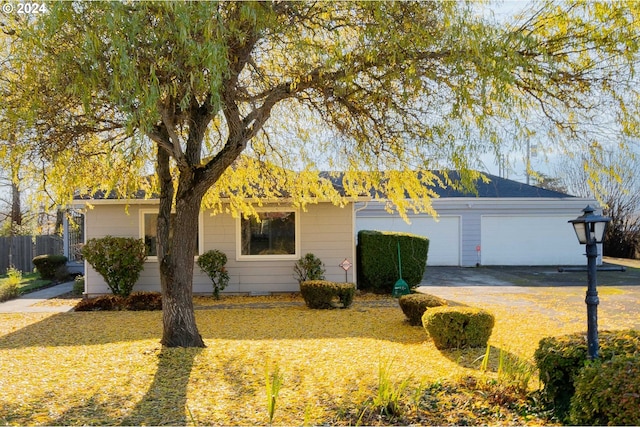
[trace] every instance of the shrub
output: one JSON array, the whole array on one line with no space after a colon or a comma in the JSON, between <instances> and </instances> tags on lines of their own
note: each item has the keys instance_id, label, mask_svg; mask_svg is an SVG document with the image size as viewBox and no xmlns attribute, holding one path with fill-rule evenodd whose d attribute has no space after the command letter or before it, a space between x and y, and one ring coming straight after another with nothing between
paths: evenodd
<instances>
[{"instance_id":1,"label":"shrub","mask_svg":"<svg viewBox=\"0 0 640 427\"><path fill-rule=\"evenodd\" d=\"M116 295L104 295L98 297L85 299L81 300L74 308L75 311L108 311L121 310L124 304L123 301L123 297Z\"/></svg>"},{"instance_id":2,"label":"shrub","mask_svg":"<svg viewBox=\"0 0 640 427\"><path fill-rule=\"evenodd\" d=\"M398 245L400 245L402 268L402 277L410 287L417 286L422 280L426 266L429 241L426 237L403 233L386 232L362 230L358 232L357 260L358 264L358 283L360 289L383 293L391 293L395 283L399 278Z\"/></svg>"},{"instance_id":3,"label":"shrub","mask_svg":"<svg viewBox=\"0 0 640 427\"><path fill-rule=\"evenodd\" d=\"M45 255L39 255L34 257L32 261L40 275L42 279L55 279L57 271L62 267L66 265L67 261L67 257L62 255L54 255L49 254Z\"/></svg>"},{"instance_id":4,"label":"shrub","mask_svg":"<svg viewBox=\"0 0 640 427\"><path fill-rule=\"evenodd\" d=\"M73 277L72 276L67 267L66 262L65 264L60 266L56 269L55 276L55 280L58 282L65 282L69 280Z\"/></svg>"},{"instance_id":5,"label":"shrub","mask_svg":"<svg viewBox=\"0 0 640 427\"><path fill-rule=\"evenodd\" d=\"M413 326L422 326L422 317L429 307L430 308L447 305L446 300L427 294L415 293L413 294L404 295L399 298L399 304L409 323Z\"/></svg>"},{"instance_id":6,"label":"shrub","mask_svg":"<svg viewBox=\"0 0 640 427\"><path fill-rule=\"evenodd\" d=\"M323 280L325 279L324 275L325 271L323 262L312 253L307 253L304 257L297 261L294 267L294 276L300 285L303 281L313 280Z\"/></svg>"},{"instance_id":7,"label":"shrub","mask_svg":"<svg viewBox=\"0 0 640 427\"><path fill-rule=\"evenodd\" d=\"M18 297L20 293L19 291L19 287L17 284L5 282L0 284L0 302L6 301L14 298Z\"/></svg>"},{"instance_id":8,"label":"shrub","mask_svg":"<svg viewBox=\"0 0 640 427\"><path fill-rule=\"evenodd\" d=\"M575 395L571 398L570 413L571 423L575 425L640 425L640 353L633 356L625 356L615 357L609 360L596 362L586 366L575 380Z\"/></svg>"},{"instance_id":9,"label":"shrub","mask_svg":"<svg viewBox=\"0 0 640 427\"><path fill-rule=\"evenodd\" d=\"M136 311L151 311L162 310L162 297L160 293L156 292L135 292L128 296L124 301L123 307L125 310Z\"/></svg>"},{"instance_id":10,"label":"shrub","mask_svg":"<svg viewBox=\"0 0 640 427\"><path fill-rule=\"evenodd\" d=\"M482 309L467 307L453 307L443 306L427 310L422 317L423 326L434 341L435 347L441 350L444 349L468 347L482 347L486 345L491 334L495 321L494 315Z\"/></svg>"},{"instance_id":11,"label":"shrub","mask_svg":"<svg viewBox=\"0 0 640 427\"><path fill-rule=\"evenodd\" d=\"M218 250L209 250L198 257L197 262L198 266L205 272L212 281L213 285L213 293L216 299L219 299L220 295L219 296L220 291L224 290L228 284L229 280L229 276L225 266L227 259L226 254Z\"/></svg>"},{"instance_id":12,"label":"shrub","mask_svg":"<svg viewBox=\"0 0 640 427\"><path fill-rule=\"evenodd\" d=\"M82 249L82 254L91 265L106 281L113 294L125 297L129 295L138 279L146 258L144 241L141 239L107 236L102 238L88 240Z\"/></svg>"},{"instance_id":13,"label":"shrub","mask_svg":"<svg viewBox=\"0 0 640 427\"><path fill-rule=\"evenodd\" d=\"M7 270L7 277L4 281L5 284L19 286L22 281L22 272L19 270L13 267L9 267Z\"/></svg>"},{"instance_id":14,"label":"shrub","mask_svg":"<svg viewBox=\"0 0 640 427\"><path fill-rule=\"evenodd\" d=\"M84 276L79 276L74 279L74 281L72 293L75 295L81 295L84 293L85 287L85 280Z\"/></svg>"},{"instance_id":15,"label":"shrub","mask_svg":"<svg viewBox=\"0 0 640 427\"><path fill-rule=\"evenodd\" d=\"M340 283L318 280L313 281L305 281L300 284L301 293L306 304L309 308L316 309L341 308L347 308L352 304L355 293L355 285L352 283Z\"/></svg>"},{"instance_id":16,"label":"shrub","mask_svg":"<svg viewBox=\"0 0 640 427\"><path fill-rule=\"evenodd\" d=\"M75 311L118 311L122 310L137 311L149 311L162 309L161 294L154 292L135 292L126 297L115 295L107 295L81 300L75 307Z\"/></svg>"},{"instance_id":17,"label":"shrub","mask_svg":"<svg viewBox=\"0 0 640 427\"><path fill-rule=\"evenodd\" d=\"M542 392L546 403L553 406L556 414L561 419L566 418L569 412L570 400L575 391L574 382L588 359L588 352L587 341L585 332L555 337L547 337L542 339L534 354L536 365L539 371L540 379L544 386ZM640 331L629 330L621 331L600 331L599 336L600 347L599 356L602 361L610 359L615 355L628 355L640 352Z\"/></svg>"}]
</instances>

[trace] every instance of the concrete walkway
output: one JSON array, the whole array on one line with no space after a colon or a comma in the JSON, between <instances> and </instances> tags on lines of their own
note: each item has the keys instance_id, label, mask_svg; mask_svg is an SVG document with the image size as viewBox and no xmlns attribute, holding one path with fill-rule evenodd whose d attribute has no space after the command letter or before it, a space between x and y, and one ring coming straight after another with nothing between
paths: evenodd
<instances>
[{"instance_id":1,"label":"concrete walkway","mask_svg":"<svg viewBox=\"0 0 640 427\"><path fill-rule=\"evenodd\" d=\"M0 313L35 312L69 312L74 306L38 306L37 304L48 299L70 292L73 288L73 282L68 282L23 295L18 298L0 303Z\"/></svg>"}]
</instances>

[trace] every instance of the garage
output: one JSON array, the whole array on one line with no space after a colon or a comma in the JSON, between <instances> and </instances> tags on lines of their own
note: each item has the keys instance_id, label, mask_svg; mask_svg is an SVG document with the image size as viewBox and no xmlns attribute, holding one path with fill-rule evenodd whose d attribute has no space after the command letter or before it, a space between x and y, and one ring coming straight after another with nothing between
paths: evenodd
<instances>
[{"instance_id":1,"label":"garage","mask_svg":"<svg viewBox=\"0 0 640 427\"><path fill-rule=\"evenodd\" d=\"M567 222L571 219L576 218L566 215L538 215L534 216L514 215L483 215L481 219L481 261L483 265L572 265L584 263L584 248L579 245L572 227Z\"/></svg>"},{"instance_id":2,"label":"garage","mask_svg":"<svg viewBox=\"0 0 640 427\"><path fill-rule=\"evenodd\" d=\"M407 232L425 236L431 239L427 265L432 266L456 266L473 267L477 265L549 265L560 266L585 265L585 248L578 243L572 226L567 222L581 215L585 206L597 204L595 200L574 197L570 195L487 174L488 182L480 181L476 184L477 194L470 194L451 188L434 187L433 191L439 196L431 200L433 209L438 213L440 220L436 220L427 213L410 215L411 224L405 223L397 212L388 213L386 200L374 200L356 203L356 230L368 229Z\"/></svg>"},{"instance_id":3,"label":"garage","mask_svg":"<svg viewBox=\"0 0 640 427\"><path fill-rule=\"evenodd\" d=\"M456 266L460 264L460 216L446 216L436 219L426 216L410 218L410 224L399 217L387 215L386 216L358 217L356 224L357 231L364 230L392 231L410 233L427 237L430 242L427 265L450 266Z\"/></svg>"}]
</instances>

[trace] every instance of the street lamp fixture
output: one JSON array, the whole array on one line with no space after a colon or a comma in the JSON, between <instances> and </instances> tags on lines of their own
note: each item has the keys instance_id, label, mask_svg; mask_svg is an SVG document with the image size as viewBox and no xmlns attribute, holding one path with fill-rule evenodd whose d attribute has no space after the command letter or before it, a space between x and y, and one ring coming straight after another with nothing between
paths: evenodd
<instances>
[{"instance_id":1,"label":"street lamp fixture","mask_svg":"<svg viewBox=\"0 0 640 427\"><path fill-rule=\"evenodd\" d=\"M594 214L595 209L588 205L583 211L583 215L573 220L568 221L573 225L577 237L580 243L586 245L586 254L588 262L588 286L586 296L588 328L587 336L588 346L588 354L590 359L597 359L599 350L597 320L597 307L599 303L597 288L596 271L597 273L596 261L598 254L597 245L603 242L606 226L611 220L610 218Z\"/></svg>"}]
</instances>

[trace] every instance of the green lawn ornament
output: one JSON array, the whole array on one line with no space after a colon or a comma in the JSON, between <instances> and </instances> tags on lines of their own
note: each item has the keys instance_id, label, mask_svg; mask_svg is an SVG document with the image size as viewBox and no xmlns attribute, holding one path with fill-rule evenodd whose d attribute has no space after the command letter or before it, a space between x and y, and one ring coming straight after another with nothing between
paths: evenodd
<instances>
[{"instance_id":1,"label":"green lawn ornament","mask_svg":"<svg viewBox=\"0 0 640 427\"><path fill-rule=\"evenodd\" d=\"M392 294L393 297L398 298L403 295L409 294L410 290L408 284L403 280L402 275L402 267L400 247L400 243L398 241L398 260L399 274L400 278L396 282L393 289Z\"/></svg>"}]
</instances>

